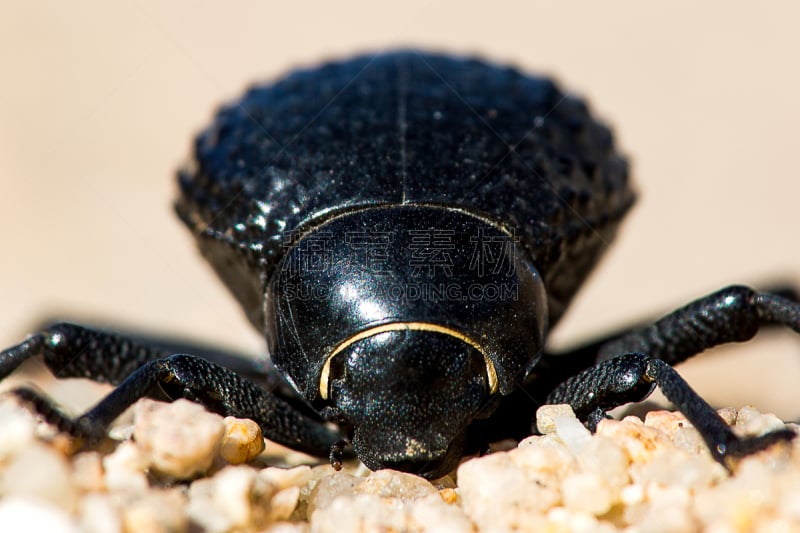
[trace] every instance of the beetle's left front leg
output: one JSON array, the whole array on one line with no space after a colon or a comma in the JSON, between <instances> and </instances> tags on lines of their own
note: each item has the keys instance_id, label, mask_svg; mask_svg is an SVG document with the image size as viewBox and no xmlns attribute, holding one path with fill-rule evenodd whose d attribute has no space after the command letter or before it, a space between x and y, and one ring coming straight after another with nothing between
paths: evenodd
<instances>
[{"instance_id":1,"label":"beetle's left front leg","mask_svg":"<svg viewBox=\"0 0 800 533\"><path fill-rule=\"evenodd\" d=\"M592 427L604 417L607 410L631 402L641 401L648 396L655 386L659 386L664 394L700 432L715 458L724 463L726 458L745 456L778 441L792 439L796 434L790 430L780 430L757 437L739 439L717 414L669 365L678 363L710 347L729 342L740 342L752 338L761 326L768 324L784 325L800 333L800 304L777 295L757 292L746 287L732 286L702 298L670 314L651 325L628 333L604 345L600 350L599 362L565 381L549 394L545 403L570 403L578 416Z\"/></svg>"},{"instance_id":2,"label":"beetle's left front leg","mask_svg":"<svg viewBox=\"0 0 800 533\"><path fill-rule=\"evenodd\" d=\"M800 334L800 303L782 295L757 291L745 286L730 286L698 299L658 320L653 324L632 330L601 346L597 361L611 358L625 353L634 352L651 354L672 365L678 364L709 348L731 342L742 342L752 339L763 326L785 326Z\"/></svg>"},{"instance_id":3,"label":"beetle's left front leg","mask_svg":"<svg viewBox=\"0 0 800 533\"><path fill-rule=\"evenodd\" d=\"M632 353L606 360L568 379L549 394L546 400L547 404L570 404L578 417L588 422L593 431L607 411L624 404L643 400L658 386L667 399L675 405L698 430L716 460L727 465L730 459L745 456L765 448L779 441L788 441L795 437L795 432L789 429L777 430L760 436L739 438L709 404L693 390L670 365L660 359L637 353Z\"/></svg>"}]
</instances>

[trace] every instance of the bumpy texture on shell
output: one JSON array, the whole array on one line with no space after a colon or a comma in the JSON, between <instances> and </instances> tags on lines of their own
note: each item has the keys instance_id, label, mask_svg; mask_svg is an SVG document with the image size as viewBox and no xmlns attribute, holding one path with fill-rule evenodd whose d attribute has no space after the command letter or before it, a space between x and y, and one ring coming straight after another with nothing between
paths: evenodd
<instances>
[{"instance_id":1,"label":"bumpy texture on shell","mask_svg":"<svg viewBox=\"0 0 800 533\"><path fill-rule=\"evenodd\" d=\"M515 232L543 277L549 293L553 324L615 233L616 225L633 202L625 160L615 153L611 132L592 118L583 102L561 92L551 80L523 75L516 70L475 60L408 52L365 56L294 73L272 85L255 87L219 112L212 126L197 138L193 162L180 173L181 196L175 205L180 216L196 234L201 249L259 329L263 325L262 306L263 289L284 253L287 232L311 227L332 213L374 204L422 202L456 206L489 216Z\"/></svg>"}]
</instances>

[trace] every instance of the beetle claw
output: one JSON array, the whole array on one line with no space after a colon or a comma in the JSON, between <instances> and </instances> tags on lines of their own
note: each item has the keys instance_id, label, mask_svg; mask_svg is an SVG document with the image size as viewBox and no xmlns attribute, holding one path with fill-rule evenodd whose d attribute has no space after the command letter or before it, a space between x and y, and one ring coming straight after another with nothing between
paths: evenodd
<instances>
[{"instance_id":1,"label":"beetle claw","mask_svg":"<svg viewBox=\"0 0 800 533\"><path fill-rule=\"evenodd\" d=\"M329 460L331 465L336 471L340 471L342 469L343 461L344 450L348 443L346 440L340 440L331 445L329 456Z\"/></svg>"}]
</instances>

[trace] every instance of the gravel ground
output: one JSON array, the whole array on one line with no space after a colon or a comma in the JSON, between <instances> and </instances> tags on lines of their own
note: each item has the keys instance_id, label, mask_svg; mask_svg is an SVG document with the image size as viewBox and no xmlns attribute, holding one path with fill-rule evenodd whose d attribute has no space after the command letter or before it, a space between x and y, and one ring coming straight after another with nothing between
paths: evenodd
<instances>
[{"instance_id":1,"label":"gravel ground","mask_svg":"<svg viewBox=\"0 0 800 533\"><path fill-rule=\"evenodd\" d=\"M383 532L568 531L681 532L800 531L800 438L738 462L732 475L711 459L697 431L679 414L662 410L649 413L644 421L635 417L604 421L592 436L564 405L540 409L538 424L545 434L502 446L503 451L463 461L457 471L432 483L416 476L393 471L371 472L359 464L348 464L340 473L312 458L266 443L253 422L221 417L185 400L167 404L142 399L111 433L112 437L97 450L74 453L74 444L41 423L8 394L0 400L0 519L2 531L95 532L226 532L233 531L316 532L379 531ZM721 415L741 434L758 434L784 425L778 418L748 408L719 410Z\"/></svg>"}]
</instances>

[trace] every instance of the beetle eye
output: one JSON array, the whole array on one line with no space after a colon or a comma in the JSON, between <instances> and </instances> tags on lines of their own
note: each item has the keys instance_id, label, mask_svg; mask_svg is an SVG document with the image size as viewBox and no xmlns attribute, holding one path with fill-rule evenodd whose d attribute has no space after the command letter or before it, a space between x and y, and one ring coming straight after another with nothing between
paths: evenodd
<instances>
[{"instance_id":1,"label":"beetle eye","mask_svg":"<svg viewBox=\"0 0 800 533\"><path fill-rule=\"evenodd\" d=\"M337 356L332 358L330 362L329 383L329 388L331 382L345 378L345 357L341 356Z\"/></svg>"},{"instance_id":2,"label":"beetle eye","mask_svg":"<svg viewBox=\"0 0 800 533\"><path fill-rule=\"evenodd\" d=\"M345 378L345 357L338 354L334 354L326 360L321 372L319 384L319 392L322 399L327 401L330 397L331 387L332 382Z\"/></svg>"}]
</instances>

